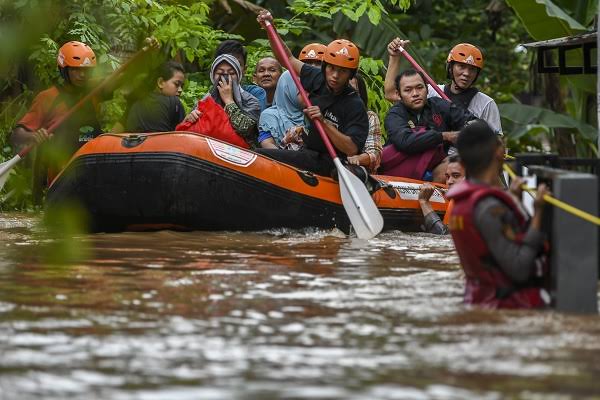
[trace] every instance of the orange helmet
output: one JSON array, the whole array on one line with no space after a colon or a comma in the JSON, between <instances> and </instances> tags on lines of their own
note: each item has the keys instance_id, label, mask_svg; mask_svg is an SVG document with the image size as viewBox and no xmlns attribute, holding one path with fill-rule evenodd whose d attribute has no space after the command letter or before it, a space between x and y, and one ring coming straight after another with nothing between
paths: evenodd
<instances>
[{"instance_id":1,"label":"orange helmet","mask_svg":"<svg viewBox=\"0 0 600 400\"><path fill-rule=\"evenodd\" d=\"M312 43L305 46L301 51L299 55L299 61L323 61L324 55L328 46L318 43Z\"/></svg>"},{"instance_id":2,"label":"orange helmet","mask_svg":"<svg viewBox=\"0 0 600 400\"><path fill-rule=\"evenodd\" d=\"M71 41L64 44L59 50L57 58L57 63L60 68L69 67L96 67L96 57L92 49L87 44L76 41Z\"/></svg>"},{"instance_id":3,"label":"orange helmet","mask_svg":"<svg viewBox=\"0 0 600 400\"><path fill-rule=\"evenodd\" d=\"M326 48L326 51L323 60L326 63L350 69L358 69L359 65L360 54L358 48L351 42L345 39L336 39L329 44Z\"/></svg>"},{"instance_id":4,"label":"orange helmet","mask_svg":"<svg viewBox=\"0 0 600 400\"><path fill-rule=\"evenodd\" d=\"M484 63L484 59L482 54L480 50L475 46L471 44L465 43L461 43L453 47L450 52L447 59L447 63L456 62L472 65L480 69L483 69Z\"/></svg>"}]
</instances>

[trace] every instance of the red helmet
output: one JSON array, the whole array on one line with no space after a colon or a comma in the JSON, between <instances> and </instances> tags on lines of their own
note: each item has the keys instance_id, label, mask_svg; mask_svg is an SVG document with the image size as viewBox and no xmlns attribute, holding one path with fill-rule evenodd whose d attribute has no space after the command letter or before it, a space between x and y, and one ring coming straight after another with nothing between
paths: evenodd
<instances>
[{"instance_id":1,"label":"red helmet","mask_svg":"<svg viewBox=\"0 0 600 400\"><path fill-rule=\"evenodd\" d=\"M69 67L96 67L96 57L92 49L87 44L76 41L71 41L64 44L59 50L57 58L57 63L60 68Z\"/></svg>"},{"instance_id":2,"label":"red helmet","mask_svg":"<svg viewBox=\"0 0 600 400\"><path fill-rule=\"evenodd\" d=\"M333 41L326 47L326 50L323 62L341 67L357 70L359 66L360 54L358 49L355 44L348 40L344 39L337 39Z\"/></svg>"},{"instance_id":3,"label":"red helmet","mask_svg":"<svg viewBox=\"0 0 600 400\"><path fill-rule=\"evenodd\" d=\"M323 61L324 56L327 48L328 47L324 45L319 43L312 43L305 46L301 51L299 55L299 61Z\"/></svg>"},{"instance_id":4,"label":"red helmet","mask_svg":"<svg viewBox=\"0 0 600 400\"><path fill-rule=\"evenodd\" d=\"M483 69L484 63L484 59L482 54L480 50L475 46L471 44L465 43L461 43L453 47L450 52L447 59L447 63L456 62L472 65L480 69Z\"/></svg>"}]
</instances>

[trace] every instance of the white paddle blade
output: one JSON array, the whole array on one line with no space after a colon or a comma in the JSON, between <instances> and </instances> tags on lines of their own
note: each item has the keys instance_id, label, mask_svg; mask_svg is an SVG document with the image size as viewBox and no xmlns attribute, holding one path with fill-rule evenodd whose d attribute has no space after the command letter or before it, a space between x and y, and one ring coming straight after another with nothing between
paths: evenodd
<instances>
[{"instance_id":1,"label":"white paddle blade","mask_svg":"<svg viewBox=\"0 0 600 400\"><path fill-rule=\"evenodd\" d=\"M339 180L342 202L354 229L357 235L361 239L370 239L374 237L382 230L384 222L380 212L364 184L361 180L345 168L339 159L335 157L334 162L337 168Z\"/></svg>"},{"instance_id":2,"label":"white paddle blade","mask_svg":"<svg viewBox=\"0 0 600 400\"><path fill-rule=\"evenodd\" d=\"M0 191L3 188L9 176L12 169L21 159L22 158L18 155L15 156L9 160L0 164Z\"/></svg>"}]
</instances>

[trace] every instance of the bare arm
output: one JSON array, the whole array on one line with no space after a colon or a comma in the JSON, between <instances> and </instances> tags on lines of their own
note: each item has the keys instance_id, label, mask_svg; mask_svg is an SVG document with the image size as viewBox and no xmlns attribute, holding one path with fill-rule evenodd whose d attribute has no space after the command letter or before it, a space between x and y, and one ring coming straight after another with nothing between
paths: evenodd
<instances>
[{"instance_id":1,"label":"bare arm","mask_svg":"<svg viewBox=\"0 0 600 400\"><path fill-rule=\"evenodd\" d=\"M18 126L13 129L10 138L10 143L13 147L16 152L20 151L27 146L42 143L52 136L45 128L41 128L36 131L31 131L22 126Z\"/></svg>"},{"instance_id":2,"label":"bare arm","mask_svg":"<svg viewBox=\"0 0 600 400\"><path fill-rule=\"evenodd\" d=\"M276 47L275 42L270 36L269 38L270 43L276 58L280 64L286 66L286 61L288 61L296 74L300 74L300 72L304 63L297 59L291 52L285 43L281 40L285 52L285 56L281 57L275 50ZM257 20L262 27L266 29L266 23L267 21L273 24L273 17L269 11L263 10L257 15Z\"/></svg>"},{"instance_id":3,"label":"bare arm","mask_svg":"<svg viewBox=\"0 0 600 400\"><path fill-rule=\"evenodd\" d=\"M266 138L268 139L263 140L259 143L260 147L265 148L277 149L278 148L273 137Z\"/></svg>"},{"instance_id":4,"label":"bare arm","mask_svg":"<svg viewBox=\"0 0 600 400\"><path fill-rule=\"evenodd\" d=\"M33 142L33 138L34 132L26 129L22 126L18 126L13 129L10 138L10 143L15 149L19 149Z\"/></svg>"},{"instance_id":5,"label":"bare arm","mask_svg":"<svg viewBox=\"0 0 600 400\"><path fill-rule=\"evenodd\" d=\"M323 116L318 106L312 106L305 109L304 111L308 118L312 120L316 119L320 120L325 132L335 148L348 156L353 156L357 154L359 149L350 136L345 135L333 126L329 124L325 123Z\"/></svg>"},{"instance_id":6,"label":"bare arm","mask_svg":"<svg viewBox=\"0 0 600 400\"><path fill-rule=\"evenodd\" d=\"M348 162L351 164L364 166L368 168L370 168L371 164L371 158L369 154L365 152L360 154L348 157Z\"/></svg>"},{"instance_id":7,"label":"bare arm","mask_svg":"<svg viewBox=\"0 0 600 400\"><path fill-rule=\"evenodd\" d=\"M433 210L430 199L434 192L435 188L429 183L425 183L420 187L418 199L424 218L424 226L427 233L439 234L441 235L448 234L448 228L441 220L438 214Z\"/></svg>"},{"instance_id":8,"label":"bare arm","mask_svg":"<svg viewBox=\"0 0 600 400\"><path fill-rule=\"evenodd\" d=\"M400 101L400 99L395 86L395 79L400 70L400 53L398 50L399 46L404 47L409 44L409 41L405 41L398 38L393 39L388 45L388 50L389 60L384 83L384 94L386 99L392 102Z\"/></svg>"},{"instance_id":9,"label":"bare arm","mask_svg":"<svg viewBox=\"0 0 600 400\"><path fill-rule=\"evenodd\" d=\"M358 152L358 148L352 139L348 136L342 133L333 126L324 122L323 125L325 132L331 141L333 146L348 156L355 156Z\"/></svg>"}]
</instances>

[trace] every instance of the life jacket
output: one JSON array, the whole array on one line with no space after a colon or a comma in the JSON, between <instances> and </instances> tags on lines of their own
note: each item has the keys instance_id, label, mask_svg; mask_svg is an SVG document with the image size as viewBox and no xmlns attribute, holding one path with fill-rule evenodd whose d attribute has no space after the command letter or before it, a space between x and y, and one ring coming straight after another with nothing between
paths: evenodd
<instances>
[{"instance_id":1,"label":"life jacket","mask_svg":"<svg viewBox=\"0 0 600 400\"><path fill-rule=\"evenodd\" d=\"M417 154L408 154L397 150L393 144L384 147L382 152L380 169L384 175L404 177L421 180L428 168L434 158L441 159L445 158L446 154L442 144L436 147ZM416 127L412 129L413 133L417 135L426 131L426 127Z\"/></svg>"},{"instance_id":2,"label":"life jacket","mask_svg":"<svg viewBox=\"0 0 600 400\"><path fill-rule=\"evenodd\" d=\"M448 192L447 197L454 202L451 212L449 226L466 278L466 285L464 299L467 304L476 304L491 308L538 308L546 305L541 292L544 287L544 279L547 275L548 265L546 256L542 252L536 261L536 268L529 280L523 284L516 284L502 271L495 261L487 245L474 223L473 214L477 203L485 197L492 196L503 202L514 214L518 222L513 228L516 234L515 240L521 243L527 230L529 220L518 207L512 197L503 191L486 185L478 185L466 180L457 184Z\"/></svg>"},{"instance_id":3,"label":"life jacket","mask_svg":"<svg viewBox=\"0 0 600 400\"><path fill-rule=\"evenodd\" d=\"M176 126L176 131L184 131L193 132L215 138L242 148L249 149L249 145L234 129L225 110L218 104L214 100L211 96L208 96L199 102L197 108L201 113L200 118L195 122L185 121Z\"/></svg>"}]
</instances>

